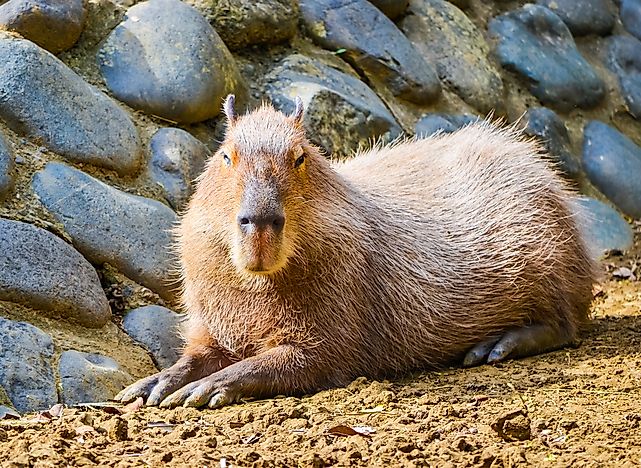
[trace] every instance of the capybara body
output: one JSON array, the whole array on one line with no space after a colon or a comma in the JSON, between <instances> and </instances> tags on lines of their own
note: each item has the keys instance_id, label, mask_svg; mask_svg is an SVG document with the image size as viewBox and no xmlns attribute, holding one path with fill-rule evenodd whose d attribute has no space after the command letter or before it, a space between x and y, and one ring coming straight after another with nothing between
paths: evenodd
<instances>
[{"instance_id":1,"label":"capybara body","mask_svg":"<svg viewBox=\"0 0 641 468\"><path fill-rule=\"evenodd\" d=\"M149 404L216 406L244 397L307 392L346 384L360 375L375 378L396 376L411 370L436 368L466 360L470 364L532 354L558 348L573 340L588 315L595 268L581 234L575 200L533 142L524 140L515 129L501 129L485 121L452 133L375 148L348 161L331 163L304 136L301 107L289 117L266 105L245 116L236 117L228 101L229 128L221 149L209 161L178 231L184 286L183 302L187 312L185 355L176 365L131 387L118 397L124 400L143 395Z\"/></svg>"}]
</instances>

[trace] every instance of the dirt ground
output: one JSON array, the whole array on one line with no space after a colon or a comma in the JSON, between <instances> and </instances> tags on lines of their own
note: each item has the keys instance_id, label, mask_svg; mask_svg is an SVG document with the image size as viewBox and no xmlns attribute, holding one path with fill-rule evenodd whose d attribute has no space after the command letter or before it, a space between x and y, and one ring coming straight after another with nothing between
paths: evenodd
<instances>
[{"instance_id":1,"label":"dirt ground","mask_svg":"<svg viewBox=\"0 0 641 468\"><path fill-rule=\"evenodd\" d=\"M99 466L128 467L132 466L301 467L342 466L464 466L504 467L532 465L545 466L636 466L641 464L641 290L636 269L641 257L641 224L637 226L635 249L625 255L611 255L604 263L604 281L595 291L594 318L580 346L536 357L469 369L452 369L413 376L403 381L381 382L358 379L348 387L299 398L285 398L248 402L217 410L135 408L97 407L55 408L47 413L0 420L0 467Z\"/></svg>"}]
</instances>

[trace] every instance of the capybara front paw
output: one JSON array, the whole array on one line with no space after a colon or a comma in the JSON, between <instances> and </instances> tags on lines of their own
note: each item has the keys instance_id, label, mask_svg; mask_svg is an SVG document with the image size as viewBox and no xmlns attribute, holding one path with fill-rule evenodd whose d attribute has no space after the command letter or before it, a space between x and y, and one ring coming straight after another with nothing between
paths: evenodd
<instances>
[{"instance_id":1,"label":"capybara front paw","mask_svg":"<svg viewBox=\"0 0 641 468\"><path fill-rule=\"evenodd\" d=\"M140 397L147 401L152 390L157 384L160 373L141 379L122 390L114 398L114 400L124 403L128 403Z\"/></svg>"},{"instance_id":2,"label":"capybara front paw","mask_svg":"<svg viewBox=\"0 0 641 468\"><path fill-rule=\"evenodd\" d=\"M234 402L239 400L240 395L236 392L216 379L210 376L190 384L180 389L167 397L160 403L160 407L167 408L172 408L177 406L194 407L198 407L207 406L211 408L217 408Z\"/></svg>"}]
</instances>

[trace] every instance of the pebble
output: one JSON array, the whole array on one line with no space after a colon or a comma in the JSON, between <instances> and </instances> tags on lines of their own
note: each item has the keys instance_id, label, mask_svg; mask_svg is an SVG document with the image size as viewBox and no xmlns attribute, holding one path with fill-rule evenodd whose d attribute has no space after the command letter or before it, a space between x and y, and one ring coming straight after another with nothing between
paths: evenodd
<instances>
[{"instance_id":1,"label":"pebble","mask_svg":"<svg viewBox=\"0 0 641 468\"><path fill-rule=\"evenodd\" d=\"M87 13L85 0L10 0L0 6L0 28L16 32L45 49L55 54L67 50L75 44L83 30Z\"/></svg>"},{"instance_id":2,"label":"pebble","mask_svg":"<svg viewBox=\"0 0 641 468\"><path fill-rule=\"evenodd\" d=\"M626 136L607 124L594 120L588 123L584 129L583 154L583 167L591 182L619 208L626 214L635 218L641 218L641 185L638 180L641 173L641 148Z\"/></svg>"},{"instance_id":3,"label":"pebble","mask_svg":"<svg viewBox=\"0 0 641 468\"><path fill-rule=\"evenodd\" d=\"M476 115L467 114L451 115L439 113L430 113L422 116L417 122L415 126L415 132L418 137L427 137L439 131L443 133L451 133L461 128L466 125L481 119Z\"/></svg>"},{"instance_id":4,"label":"pebble","mask_svg":"<svg viewBox=\"0 0 641 468\"><path fill-rule=\"evenodd\" d=\"M42 203L63 226L72 239L75 247L94 264L109 263L130 278L170 300L174 295L174 287L170 283L171 272L175 269L174 257L170 251L171 236L170 231L176 220L175 212L160 202L120 191L78 170L61 163L51 162L34 175L32 187Z\"/></svg>"},{"instance_id":5,"label":"pebble","mask_svg":"<svg viewBox=\"0 0 641 468\"><path fill-rule=\"evenodd\" d=\"M612 71L617 75L622 95L629 111L636 118L641 120L641 42L633 37L619 35L621 36L612 36L609 40L609 65Z\"/></svg>"},{"instance_id":6,"label":"pebble","mask_svg":"<svg viewBox=\"0 0 641 468\"><path fill-rule=\"evenodd\" d=\"M184 208L193 191L192 181L202 172L206 160L212 155L205 145L186 131L176 128L162 128L153 135L149 144L151 154L149 168L152 179L162 187L165 194L165 198L175 210L180 210Z\"/></svg>"},{"instance_id":7,"label":"pebble","mask_svg":"<svg viewBox=\"0 0 641 468\"><path fill-rule=\"evenodd\" d=\"M184 342L179 331L180 315L166 308L155 305L150 305L131 310L124 316L123 327L126 333L150 352L158 368L163 369L171 366L179 359Z\"/></svg>"},{"instance_id":8,"label":"pebble","mask_svg":"<svg viewBox=\"0 0 641 468\"><path fill-rule=\"evenodd\" d=\"M107 96L91 86L54 56L27 40L17 38L0 32L0 117L17 133L28 136L69 160L80 163L87 163L114 170L121 175L132 174L140 166L142 155L137 131L128 114Z\"/></svg>"},{"instance_id":9,"label":"pebble","mask_svg":"<svg viewBox=\"0 0 641 468\"><path fill-rule=\"evenodd\" d=\"M496 53L500 62L505 68L516 72L528 83L530 91L544 103L563 111L568 111L576 107L587 108L597 105L605 96L605 87L603 82L577 49L569 29L557 15L547 8L537 5L527 4L521 8L498 16L490 21L489 30L491 34L497 41Z\"/></svg>"},{"instance_id":10,"label":"pebble","mask_svg":"<svg viewBox=\"0 0 641 468\"><path fill-rule=\"evenodd\" d=\"M120 368L119 364L112 358L98 354L82 352L74 350L63 351L60 357L58 368L61 386L61 399L63 403L68 405L80 403L97 402L104 402L114 397L120 390L133 381L132 377Z\"/></svg>"},{"instance_id":11,"label":"pebble","mask_svg":"<svg viewBox=\"0 0 641 468\"><path fill-rule=\"evenodd\" d=\"M372 4L380 10L387 16L391 19L395 19L399 17L404 14L407 9L410 0L370 0L371 5Z\"/></svg>"},{"instance_id":12,"label":"pebble","mask_svg":"<svg viewBox=\"0 0 641 468\"><path fill-rule=\"evenodd\" d=\"M257 44L275 44L289 40L296 34L299 17L298 2L293 0L235 0L213 2L212 8L213 26L228 47L232 49L238 49Z\"/></svg>"},{"instance_id":13,"label":"pebble","mask_svg":"<svg viewBox=\"0 0 641 468\"><path fill-rule=\"evenodd\" d=\"M641 41L641 0L621 0L620 7L620 17L624 27L627 31Z\"/></svg>"},{"instance_id":14,"label":"pebble","mask_svg":"<svg viewBox=\"0 0 641 468\"><path fill-rule=\"evenodd\" d=\"M346 60L372 83L379 84L395 96L414 103L423 104L432 102L439 96L441 87L438 77L434 69L417 51L391 20L366 0L300 0L302 22L311 38L325 49L342 52L338 55Z\"/></svg>"},{"instance_id":15,"label":"pebble","mask_svg":"<svg viewBox=\"0 0 641 468\"><path fill-rule=\"evenodd\" d=\"M4 388L16 410L22 413L46 409L50 407L58 401L52 365L52 359L54 348L51 337L39 329L25 322L16 322L0 317L0 375L0 385Z\"/></svg>"},{"instance_id":16,"label":"pebble","mask_svg":"<svg viewBox=\"0 0 641 468\"><path fill-rule=\"evenodd\" d=\"M401 29L427 62L435 64L437 72L442 83L449 87L465 101L483 113L503 108L503 84L499 72L489 60L490 48L482 34L465 14L455 6L445 0L410 0L409 15L404 18L399 25Z\"/></svg>"},{"instance_id":17,"label":"pebble","mask_svg":"<svg viewBox=\"0 0 641 468\"><path fill-rule=\"evenodd\" d=\"M581 164L578 157L573 154L571 148L571 143L566 126L562 119L552 110L544 107L538 107L534 108L530 108L525 115L525 131L528 135L537 137L558 165L559 169L566 175L571 178L575 179L579 177L581 173Z\"/></svg>"},{"instance_id":18,"label":"pebble","mask_svg":"<svg viewBox=\"0 0 641 468\"><path fill-rule=\"evenodd\" d=\"M58 237L48 231L26 223L4 219L0 219L0 296L0 300L15 302L37 309L49 311L56 315L90 328L100 328L110 320L111 313L107 299L102 289L97 273L89 262L71 246Z\"/></svg>"},{"instance_id":19,"label":"pebble","mask_svg":"<svg viewBox=\"0 0 641 468\"><path fill-rule=\"evenodd\" d=\"M623 252L629 250L633 244L633 232L631 227L625 220L615 209L600 201L589 197L581 197L578 202L585 214L585 218L584 236L595 260L599 259L606 253L610 251L619 251Z\"/></svg>"},{"instance_id":20,"label":"pebble","mask_svg":"<svg viewBox=\"0 0 641 468\"><path fill-rule=\"evenodd\" d=\"M304 124L310 139L325 149L328 153L345 156L351 154L362 142L377 138L388 141L400 135L401 128L380 98L359 79L299 54L294 54L281 61L266 77L266 92L276 108L290 114L294 109L294 100L297 95L302 99L306 110Z\"/></svg>"},{"instance_id":21,"label":"pebble","mask_svg":"<svg viewBox=\"0 0 641 468\"><path fill-rule=\"evenodd\" d=\"M531 437L530 419L526 412L520 409L507 412L498 417L496 421L491 424L491 428L495 430L502 439L506 441L520 441L529 440Z\"/></svg>"},{"instance_id":22,"label":"pebble","mask_svg":"<svg viewBox=\"0 0 641 468\"><path fill-rule=\"evenodd\" d=\"M115 96L132 107L173 122L192 123L212 118L219 114L223 99L229 92L236 92L240 100L246 91L233 57L221 39L204 17L195 9L179 0L150 0L135 5L128 10L124 21L115 28L105 41L98 53L99 67L108 87Z\"/></svg>"},{"instance_id":23,"label":"pebble","mask_svg":"<svg viewBox=\"0 0 641 468\"><path fill-rule=\"evenodd\" d=\"M0 202L5 198L12 188L14 184L15 172L15 163L13 153L6 139L0 133Z\"/></svg>"},{"instance_id":24,"label":"pebble","mask_svg":"<svg viewBox=\"0 0 641 468\"><path fill-rule=\"evenodd\" d=\"M609 34L612 30L615 24L615 15L611 4L611 0L537 0L536 3L548 8L560 17L570 30L576 36L581 36L590 34L605 35Z\"/></svg>"}]
</instances>

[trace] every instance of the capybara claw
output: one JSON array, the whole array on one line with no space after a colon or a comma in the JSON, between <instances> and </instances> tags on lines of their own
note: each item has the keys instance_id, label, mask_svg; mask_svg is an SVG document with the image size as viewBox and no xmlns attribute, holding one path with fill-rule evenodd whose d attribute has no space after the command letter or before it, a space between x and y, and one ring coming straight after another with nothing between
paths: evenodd
<instances>
[{"instance_id":1,"label":"capybara claw","mask_svg":"<svg viewBox=\"0 0 641 468\"><path fill-rule=\"evenodd\" d=\"M141 397L146 400L147 398L157 381L156 375L154 375L140 380L130 385L118 393L113 399L122 403L128 403L133 401L137 398Z\"/></svg>"}]
</instances>

